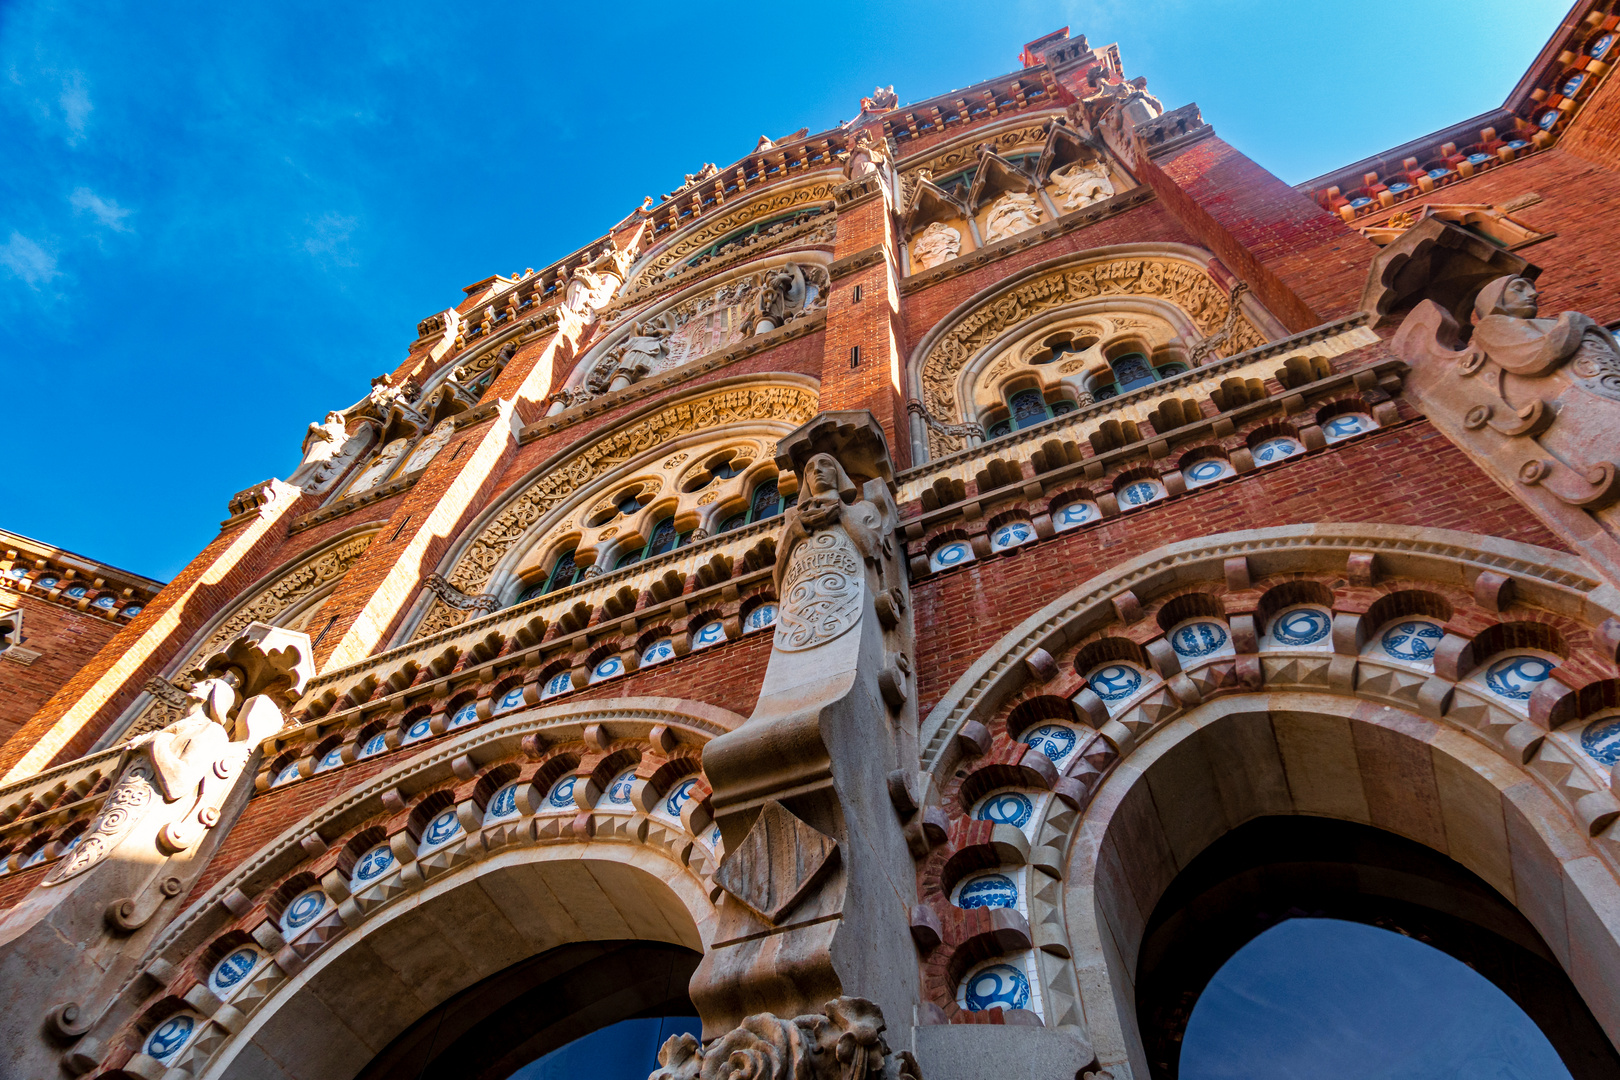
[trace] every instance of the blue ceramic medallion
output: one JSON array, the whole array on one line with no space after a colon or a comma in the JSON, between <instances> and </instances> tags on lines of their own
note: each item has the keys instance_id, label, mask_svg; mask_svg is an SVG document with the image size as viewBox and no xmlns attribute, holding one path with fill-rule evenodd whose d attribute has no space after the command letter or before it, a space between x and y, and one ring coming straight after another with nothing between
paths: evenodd
<instances>
[{"instance_id":1,"label":"blue ceramic medallion","mask_svg":"<svg viewBox=\"0 0 1620 1080\"><path fill-rule=\"evenodd\" d=\"M1537 685L1546 680L1556 665L1554 661L1533 655L1503 657L1491 664L1485 672L1485 681L1492 691L1506 698L1518 701L1528 701Z\"/></svg>"},{"instance_id":2,"label":"blue ceramic medallion","mask_svg":"<svg viewBox=\"0 0 1620 1080\"><path fill-rule=\"evenodd\" d=\"M259 963L262 954L250 946L245 946L232 952L217 963L210 976L210 989L218 996L223 998L244 982Z\"/></svg>"},{"instance_id":3,"label":"blue ceramic medallion","mask_svg":"<svg viewBox=\"0 0 1620 1080\"><path fill-rule=\"evenodd\" d=\"M1275 617L1271 629L1271 635L1274 642L1282 646L1299 647L1315 644L1326 639L1331 632L1331 620L1327 613L1318 608L1302 607L1286 611Z\"/></svg>"},{"instance_id":4,"label":"blue ceramic medallion","mask_svg":"<svg viewBox=\"0 0 1620 1080\"><path fill-rule=\"evenodd\" d=\"M380 844L366 851L355 865L352 877L355 882L363 884L378 879L395 864L395 858L388 844Z\"/></svg>"},{"instance_id":5,"label":"blue ceramic medallion","mask_svg":"<svg viewBox=\"0 0 1620 1080\"><path fill-rule=\"evenodd\" d=\"M183 1014L168 1018L153 1031L145 1044L145 1054L159 1061L165 1061L175 1055L188 1041L196 1027L196 1017L187 1014Z\"/></svg>"},{"instance_id":6,"label":"blue ceramic medallion","mask_svg":"<svg viewBox=\"0 0 1620 1080\"><path fill-rule=\"evenodd\" d=\"M547 798L548 808L555 810L569 810L577 807L574 797L576 778L572 776L561 778L553 787Z\"/></svg>"},{"instance_id":7,"label":"blue ceramic medallion","mask_svg":"<svg viewBox=\"0 0 1620 1080\"><path fill-rule=\"evenodd\" d=\"M1436 646L1444 635L1443 629L1437 624L1413 620L1399 623L1385 631L1380 640L1382 647L1387 654L1396 659L1409 662L1423 662L1432 660Z\"/></svg>"},{"instance_id":8,"label":"blue ceramic medallion","mask_svg":"<svg viewBox=\"0 0 1620 1080\"><path fill-rule=\"evenodd\" d=\"M1029 821L1033 814L1033 804L1029 797L1019 792L1003 792L987 798L981 803L975 816L980 820L1021 827Z\"/></svg>"},{"instance_id":9,"label":"blue ceramic medallion","mask_svg":"<svg viewBox=\"0 0 1620 1080\"><path fill-rule=\"evenodd\" d=\"M1228 643L1229 635L1225 626L1212 620L1202 620L1181 625L1171 635L1171 645L1176 654L1183 659L1194 660L1214 655Z\"/></svg>"},{"instance_id":10,"label":"blue ceramic medallion","mask_svg":"<svg viewBox=\"0 0 1620 1080\"><path fill-rule=\"evenodd\" d=\"M1024 972L1009 964L1001 963L982 968L970 975L965 984L964 1000L968 1010L978 1012L997 1007L1010 1010L1027 1008L1030 1000L1030 984Z\"/></svg>"},{"instance_id":11,"label":"blue ceramic medallion","mask_svg":"<svg viewBox=\"0 0 1620 1080\"><path fill-rule=\"evenodd\" d=\"M282 918L282 930L290 935L312 924L326 908L328 901L325 892L320 889L310 889L296 897L288 906Z\"/></svg>"},{"instance_id":12,"label":"blue ceramic medallion","mask_svg":"<svg viewBox=\"0 0 1620 1080\"><path fill-rule=\"evenodd\" d=\"M1581 743L1585 752L1595 760L1610 767L1620 761L1620 716L1612 716L1592 721L1581 734Z\"/></svg>"},{"instance_id":13,"label":"blue ceramic medallion","mask_svg":"<svg viewBox=\"0 0 1620 1080\"><path fill-rule=\"evenodd\" d=\"M1276 437L1264 441L1257 445L1252 452L1255 461L1262 465L1273 463L1302 452L1302 446L1298 441L1290 437Z\"/></svg>"},{"instance_id":14,"label":"blue ceramic medallion","mask_svg":"<svg viewBox=\"0 0 1620 1080\"><path fill-rule=\"evenodd\" d=\"M437 847L449 841L462 831L460 821L454 808L448 808L434 817L428 824L422 835L421 843L423 850Z\"/></svg>"},{"instance_id":15,"label":"blue ceramic medallion","mask_svg":"<svg viewBox=\"0 0 1620 1080\"><path fill-rule=\"evenodd\" d=\"M1015 882L1003 873L987 873L970 879L961 886L957 898L957 907L969 910L979 908L1015 908L1018 901L1018 892Z\"/></svg>"},{"instance_id":16,"label":"blue ceramic medallion","mask_svg":"<svg viewBox=\"0 0 1620 1080\"><path fill-rule=\"evenodd\" d=\"M1077 734L1069 727L1059 724L1047 724L1036 728L1024 736L1024 744L1041 753L1055 764L1060 764L1075 748L1078 742Z\"/></svg>"},{"instance_id":17,"label":"blue ceramic medallion","mask_svg":"<svg viewBox=\"0 0 1620 1080\"><path fill-rule=\"evenodd\" d=\"M498 820L517 815L518 811L516 800L519 784L513 783L501 788L491 800L486 809L486 820Z\"/></svg>"},{"instance_id":18,"label":"blue ceramic medallion","mask_svg":"<svg viewBox=\"0 0 1620 1080\"><path fill-rule=\"evenodd\" d=\"M778 609L776 603L765 603L754 608L749 614L745 623L745 632L749 632L766 629L774 625L777 620Z\"/></svg>"},{"instance_id":19,"label":"blue ceramic medallion","mask_svg":"<svg viewBox=\"0 0 1620 1080\"><path fill-rule=\"evenodd\" d=\"M1093 692L1105 702L1110 704L1124 701L1138 691L1144 685L1143 673L1131 665L1120 663L1111 663L1097 668L1088 677L1088 683Z\"/></svg>"},{"instance_id":20,"label":"blue ceramic medallion","mask_svg":"<svg viewBox=\"0 0 1620 1080\"><path fill-rule=\"evenodd\" d=\"M665 799L664 808L667 813L673 817L679 819L684 807L691 799L698 782L697 778L693 777L681 781L669 794Z\"/></svg>"}]
</instances>

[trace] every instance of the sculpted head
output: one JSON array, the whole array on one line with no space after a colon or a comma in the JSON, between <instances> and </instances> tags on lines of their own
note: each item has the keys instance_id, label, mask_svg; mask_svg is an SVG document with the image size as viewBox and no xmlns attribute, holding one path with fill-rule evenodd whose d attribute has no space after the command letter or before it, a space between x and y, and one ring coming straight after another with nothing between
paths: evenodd
<instances>
[{"instance_id":1,"label":"sculpted head","mask_svg":"<svg viewBox=\"0 0 1620 1080\"><path fill-rule=\"evenodd\" d=\"M829 454L820 453L811 457L804 467L804 485L811 497L834 496L841 498L854 497L855 486L836 458Z\"/></svg>"},{"instance_id":2,"label":"sculpted head","mask_svg":"<svg viewBox=\"0 0 1620 1080\"><path fill-rule=\"evenodd\" d=\"M1538 310L1538 293L1533 283L1525 277L1505 276L1489 282L1481 291L1475 302L1474 312L1476 320L1492 315L1504 315L1520 318L1536 318Z\"/></svg>"}]
</instances>

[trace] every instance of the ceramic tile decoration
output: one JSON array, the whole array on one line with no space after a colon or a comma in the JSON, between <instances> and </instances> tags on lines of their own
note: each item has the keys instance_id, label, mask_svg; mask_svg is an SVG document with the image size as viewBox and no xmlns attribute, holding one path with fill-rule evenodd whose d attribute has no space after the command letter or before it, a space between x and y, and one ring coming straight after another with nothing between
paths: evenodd
<instances>
[{"instance_id":1,"label":"ceramic tile decoration","mask_svg":"<svg viewBox=\"0 0 1620 1080\"><path fill-rule=\"evenodd\" d=\"M557 781L553 786L547 796L545 804L545 812L574 811L579 809L574 797L576 782L576 776L565 776Z\"/></svg>"},{"instance_id":2,"label":"ceramic tile decoration","mask_svg":"<svg viewBox=\"0 0 1620 1080\"><path fill-rule=\"evenodd\" d=\"M60 579L52 575L44 575L34 580L34 586L41 589L48 589L55 588L59 583Z\"/></svg>"},{"instance_id":3,"label":"ceramic tile decoration","mask_svg":"<svg viewBox=\"0 0 1620 1080\"><path fill-rule=\"evenodd\" d=\"M1125 485L1116 495L1121 508L1132 508L1146 505L1164 498L1167 491L1159 480L1138 480Z\"/></svg>"},{"instance_id":4,"label":"ceramic tile decoration","mask_svg":"<svg viewBox=\"0 0 1620 1080\"><path fill-rule=\"evenodd\" d=\"M970 544L965 541L952 541L936 549L930 557L931 570L938 571L948 569L974 560Z\"/></svg>"},{"instance_id":5,"label":"ceramic tile decoration","mask_svg":"<svg viewBox=\"0 0 1620 1080\"><path fill-rule=\"evenodd\" d=\"M1229 630L1223 622L1207 618L1194 618L1175 625L1167 636L1175 653L1184 664L1190 664L1222 655L1232 655L1234 651Z\"/></svg>"},{"instance_id":6,"label":"ceramic tile decoration","mask_svg":"<svg viewBox=\"0 0 1620 1080\"><path fill-rule=\"evenodd\" d=\"M698 783L698 777L689 777L680 781L667 795L662 802L661 808L664 813L674 820L679 821L683 810L691 800Z\"/></svg>"},{"instance_id":7,"label":"ceramic tile decoration","mask_svg":"<svg viewBox=\"0 0 1620 1080\"><path fill-rule=\"evenodd\" d=\"M478 719L476 702L468 702L454 711L447 725L447 729L455 729L473 723ZM521 689L519 693L521 698Z\"/></svg>"},{"instance_id":8,"label":"ceramic tile decoration","mask_svg":"<svg viewBox=\"0 0 1620 1080\"><path fill-rule=\"evenodd\" d=\"M998 527L992 535L991 542L992 551L1001 551L1020 546L1035 539L1035 531L1031 522L1017 521Z\"/></svg>"},{"instance_id":9,"label":"ceramic tile decoration","mask_svg":"<svg viewBox=\"0 0 1620 1080\"><path fill-rule=\"evenodd\" d=\"M193 1014L181 1013L167 1019L157 1026L148 1037L144 1047L144 1053L151 1058L165 1063L172 1059L183 1049L197 1029L200 1018Z\"/></svg>"},{"instance_id":10,"label":"ceramic tile decoration","mask_svg":"<svg viewBox=\"0 0 1620 1080\"><path fill-rule=\"evenodd\" d=\"M708 647L726 640L723 621L713 620L700 627L693 635L693 649L699 649Z\"/></svg>"},{"instance_id":11,"label":"ceramic tile decoration","mask_svg":"<svg viewBox=\"0 0 1620 1080\"><path fill-rule=\"evenodd\" d=\"M665 637L657 640L647 647L642 653L640 662L642 667L648 667L674 658L675 652L672 639Z\"/></svg>"},{"instance_id":12,"label":"ceramic tile decoration","mask_svg":"<svg viewBox=\"0 0 1620 1080\"><path fill-rule=\"evenodd\" d=\"M1581 733L1580 739L1583 750L1593 759L1606 766L1612 766L1620 761L1620 714L1597 718L1589 722Z\"/></svg>"},{"instance_id":13,"label":"ceramic tile decoration","mask_svg":"<svg viewBox=\"0 0 1620 1080\"><path fill-rule=\"evenodd\" d=\"M372 757L387 750L386 732L378 732L367 739L358 752L357 758L362 759Z\"/></svg>"},{"instance_id":14,"label":"ceramic tile decoration","mask_svg":"<svg viewBox=\"0 0 1620 1080\"><path fill-rule=\"evenodd\" d=\"M501 696L492 712L498 714L509 712L522 708L524 704L524 689L520 684L508 690Z\"/></svg>"},{"instance_id":15,"label":"ceramic tile decoration","mask_svg":"<svg viewBox=\"0 0 1620 1080\"><path fill-rule=\"evenodd\" d=\"M340 745L332 748L320 758L313 771L317 773L328 771L340 767L343 763L341 755L342 746Z\"/></svg>"},{"instance_id":16,"label":"ceramic tile decoration","mask_svg":"<svg viewBox=\"0 0 1620 1080\"><path fill-rule=\"evenodd\" d=\"M1019 892L1017 884L1009 874L998 870L969 876L958 885L954 901L957 907L967 910L982 908L1019 908Z\"/></svg>"},{"instance_id":17,"label":"ceramic tile decoration","mask_svg":"<svg viewBox=\"0 0 1620 1080\"><path fill-rule=\"evenodd\" d=\"M1031 1003L1031 984L1028 976L1022 968L1005 962L993 962L974 969L962 982L959 997L960 1006L969 1012L981 1012L997 1007L1008 1010L1029 1008Z\"/></svg>"},{"instance_id":18,"label":"ceramic tile decoration","mask_svg":"<svg viewBox=\"0 0 1620 1080\"><path fill-rule=\"evenodd\" d=\"M521 784L514 782L500 788L490 800L485 810L484 819L486 824L520 816L517 800L517 794Z\"/></svg>"},{"instance_id":19,"label":"ceramic tile decoration","mask_svg":"<svg viewBox=\"0 0 1620 1080\"><path fill-rule=\"evenodd\" d=\"M1024 734L1022 742L1041 753L1061 768L1080 747L1080 737L1075 728L1067 724L1048 722L1036 726Z\"/></svg>"},{"instance_id":20,"label":"ceramic tile decoration","mask_svg":"<svg viewBox=\"0 0 1620 1080\"><path fill-rule=\"evenodd\" d=\"M1528 702L1536 687L1549 678L1559 662L1554 657L1525 652L1504 655L1490 659L1485 666L1481 677L1489 691L1502 698L1519 703Z\"/></svg>"},{"instance_id":21,"label":"ceramic tile decoration","mask_svg":"<svg viewBox=\"0 0 1620 1080\"><path fill-rule=\"evenodd\" d=\"M424 716L413 722L406 730L401 740L402 744L413 743L428 738L431 733L431 717Z\"/></svg>"},{"instance_id":22,"label":"ceramic tile decoration","mask_svg":"<svg viewBox=\"0 0 1620 1080\"><path fill-rule=\"evenodd\" d=\"M546 683L541 696L543 700L566 694L573 689L571 672L564 670L552 676Z\"/></svg>"},{"instance_id":23,"label":"ceramic tile decoration","mask_svg":"<svg viewBox=\"0 0 1620 1080\"><path fill-rule=\"evenodd\" d=\"M597 663L588 681L593 684L616 677L624 672L624 666L622 658L615 654L607 657Z\"/></svg>"},{"instance_id":24,"label":"ceramic tile decoration","mask_svg":"<svg viewBox=\"0 0 1620 1080\"><path fill-rule=\"evenodd\" d=\"M20 866L24 868L30 867L43 862L46 857L45 845L42 844L32 852L21 862Z\"/></svg>"},{"instance_id":25,"label":"ceramic tile decoration","mask_svg":"<svg viewBox=\"0 0 1620 1080\"><path fill-rule=\"evenodd\" d=\"M294 761L283 767L277 775L273 783L276 786L291 782L299 777L298 763Z\"/></svg>"},{"instance_id":26,"label":"ceramic tile decoration","mask_svg":"<svg viewBox=\"0 0 1620 1080\"><path fill-rule=\"evenodd\" d=\"M1052 514L1052 519L1055 530L1061 532L1100 519L1101 515L1097 504L1089 500L1078 500L1064 505Z\"/></svg>"},{"instance_id":27,"label":"ceramic tile decoration","mask_svg":"<svg viewBox=\"0 0 1620 1080\"><path fill-rule=\"evenodd\" d=\"M1032 818L1034 811L1034 802L1027 794L1017 791L1002 791L987 796L980 801L972 813L976 820L987 821L1023 828Z\"/></svg>"},{"instance_id":28,"label":"ceramic tile decoration","mask_svg":"<svg viewBox=\"0 0 1620 1080\"><path fill-rule=\"evenodd\" d=\"M389 845L385 843L376 845L364 853L357 861L351 874L351 888L358 890L380 878L396 865L396 859Z\"/></svg>"},{"instance_id":29,"label":"ceramic tile decoration","mask_svg":"<svg viewBox=\"0 0 1620 1080\"><path fill-rule=\"evenodd\" d=\"M1111 714L1142 689L1146 684L1146 673L1134 664L1122 661L1115 661L1096 666L1087 676L1087 685L1107 706Z\"/></svg>"},{"instance_id":30,"label":"ceramic tile decoration","mask_svg":"<svg viewBox=\"0 0 1620 1080\"><path fill-rule=\"evenodd\" d=\"M1303 648L1331 648L1332 617L1328 610L1319 606L1303 605L1286 609L1273 616L1265 631L1262 648L1294 649Z\"/></svg>"},{"instance_id":31,"label":"ceramic tile decoration","mask_svg":"<svg viewBox=\"0 0 1620 1080\"><path fill-rule=\"evenodd\" d=\"M288 905L282 916L280 925L283 934L288 940L292 940L313 925L326 910L331 903L327 895L321 888L312 888L296 896Z\"/></svg>"},{"instance_id":32,"label":"ceramic tile decoration","mask_svg":"<svg viewBox=\"0 0 1620 1080\"><path fill-rule=\"evenodd\" d=\"M1334 443L1375 429L1379 426L1369 415L1361 413L1345 413L1334 417L1321 426L1327 443Z\"/></svg>"},{"instance_id":33,"label":"ceramic tile decoration","mask_svg":"<svg viewBox=\"0 0 1620 1080\"><path fill-rule=\"evenodd\" d=\"M143 609L143 605L137 604L127 605L127 606L121 610L120 614L124 616L131 617L140 613Z\"/></svg>"},{"instance_id":34,"label":"ceramic tile decoration","mask_svg":"<svg viewBox=\"0 0 1620 1080\"><path fill-rule=\"evenodd\" d=\"M264 958L265 953L253 946L242 946L228 954L217 963L210 973L207 986L220 1000L228 1000L248 982L250 976Z\"/></svg>"},{"instance_id":35,"label":"ceramic tile decoration","mask_svg":"<svg viewBox=\"0 0 1620 1080\"><path fill-rule=\"evenodd\" d=\"M1402 618L1383 628L1375 641L1383 653L1391 659L1432 669L1435 649L1444 635L1443 626L1434 620L1422 618Z\"/></svg>"},{"instance_id":36,"label":"ceramic tile decoration","mask_svg":"<svg viewBox=\"0 0 1620 1080\"><path fill-rule=\"evenodd\" d=\"M82 599L88 594L88 587L81 584L77 584L64 589L64 595L71 599Z\"/></svg>"},{"instance_id":37,"label":"ceramic tile decoration","mask_svg":"<svg viewBox=\"0 0 1620 1080\"><path fill-rule=\"evenodd\" d=\"M631 798L636 778L634 768L621 772L610 784L597 803L597 808L629 812L635 809Z\"/></svg>"},{"instance_id":38,"label":"ceramic tile decoration","mask_svg":"<svg viewBox=\"0 0 1620 1080\"><path fill-rule=\"evenodd\" d=\"M1217 458L1205 458L1183 469L1183 476L1189 488L1202 487L1236 474L1228 460Z\"/></svg>"},{"instance_id":39,"label":"ceramic tile decoration","mask_svg":"<svg viewBox=\"0 0 1620 1080\"><path fill-rule=\"evenodd\" d=\"M109 610L116 606L116 599L109 595L103 595L91 603L93 607L104 610Z\"/></svg>"},{"instance_id":40,"label":"ceramic tile decoration","mask_svg":"<svg viewBox=\"0 0 1620 1080\"><path fill-rule=\"evenodd\" d=\"M748 615L744 623L744 634L767 629L775 625L779 609L775 603L765 603L757 606Z\"/></svg>"},{"instance_id":41,"label":"ceramic tile decoration","mask_svg":"<svg viewBox=\"0 0 1620 1080\"><path fill-rule=\"evenodd\" d=\"M1254 447L1252 455L1256 463L1260 465L1272 464L1303 452L1303 447L1295 438L1283 436L1267 439Z\"/></svg>"},{"instance_id":42,"label":"ceramic tile decoration","mask_svg":"<svg viewBox=\"0 0 1620 1080\"><path fill-rule=\"evenodd\" d=\"M424 853L443 846L462 834L463 830L455 808L451 807L442 811L429 821L420 838L419 853Z\"/></svg>"}]
</instances>

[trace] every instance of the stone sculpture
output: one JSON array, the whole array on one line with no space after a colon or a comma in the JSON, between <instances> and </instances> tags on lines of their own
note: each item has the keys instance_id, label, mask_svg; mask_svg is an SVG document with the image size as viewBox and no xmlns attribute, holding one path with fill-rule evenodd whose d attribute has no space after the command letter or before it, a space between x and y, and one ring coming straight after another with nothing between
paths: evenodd
<instances>
[{"instance_id":1,"label":"stone sculpture","mask_svg":"<svg viewBox=\"0 0 1620 1080\"><path fill-rule=\"evenodd\" d=\"M758 313L754 328L754 333L763 333L780 326L802 310L805 302L807 286L804 272L798 265L790 263L768 272L763 283L758 300Z\"/></svg>"},{"instance_id":2,"label":"stone sculpture","mask_svg":"<svg viewBox=\"0 0 1620 1080\"><path fill-rule=\"evenodd\" d=\"M448 418L439 422L433 429L417 446L411 455L405 471L410 472L425 468L450 440L453 436L456 428L455 420Z\"/></svg>"},{"instance_id":3,"label":"stone sculpture","mask_svg":"<svg viewBox=\"0 0 1620 1080\"><path fill-rule=\"evenodd\" d=\"M881 513L871 502L855 501L856 488L837 459L823 452L812 457L804 468L805 497L786 513L774 576L775 591L781 602L774 648L795 652L830 641L851 628L859 617L867 566L882 567Z\"/></svg>"},{"instance_id":4,"label":"stone sculpture","mask_svg":"<svg viewBox=\"0 0 1620 1080\"><path fill-rule=\"evenodd\" d=\"M674 330L661 320L648 320L633 325L631 336L626 341L621 358L613 375L609 389L621 389L645 377L659 368L667 352L666 340Z\"/></svg>"},{"instance_id":5,"label":"stone sculpture","mask_svg":"<svg viewBox=\"0 0 1620 1080\"><path fill-rule=\"evenodd\" d=\"M888 152L886 140L880 138L874 140L870 132L862 128L854 136L844 166L844 174L847 180L857 180L870 174L879 172L888 159Z\"/></svg>"},{"instance_id":6,"label":"stone sculpture","mask_svg":"<svg viewBox=\"0 0 1620 1080\"><path fill-rule=\"evenodd\" d=\"M961 245L961 233L956 228L934 221L921 232L912 249L914 269L919 270L931 269L959 256Z\"/></svg>"},{"instance_id":7,"label":"stone sculpture","mask_svg":"<svg viewBox=\"0 0 1620 1080\"><path fill-rule=\"evenodd\" d=\"M872 96L861 98L861 107L863 112L885 112L896 108L898 104L898 97L892 84L886 87L875 87Z\"/></svg>"},{"instance_id":8,"label":"stone sculpture","mask_svg":"<svg viewBox=\"0 0 1620 1080\"><path fill-rule=\"evenodd\" d=\"M591 263L576 268L571 275L565 291L564 307L579 318L582 324L588 326L595 322L598 312L610 302L623 284L631 256L631 252L618 250L608 243Z\"/></svg>"},{"instance_id":9,"label":"stone sculpture","mask_svg":"<svg viewBox=\"0 0 1620 1080\"><path fill-rule=\"evenodd\" d=\"M347 491L347 495L356 495L372 489L385 481L407 449L410 440L403 438L396 438L383 447L373 462L351 485Z\"/></svg>"},{"instance_id":10,"label":"stone sculpture","mask_svg":"<svg viewBox=\"0 0 1620 1080\"><path fill-rule=\"evenodd\" d=\"M992 204L986 220L983 234L986 244L991 243L1030 229L1038 225L1042 210L1034 194L1009 192L1004 194Z\"/></svg>"},{"instance_id":11,"label":"stone sculpture","mask_svg":"<svg viewBox=\"0 0 1620 1080\"><path fill-rule=\"evenodd\" d=\"M1465 346L1455 318L1435 300L1422 300L1406 318L1391 343L1395 352L1414 366L1409 387L1433 422L1560 533L1583 538L1585 554L1620 584L1620 440L1620 347L1608 331L1584 314L1566 311L1555 318L1539 318L1537 288L1524 276L1503 275L1484 285L1473 303L1473 329Z\"/></svg>"},{"instance_id":12,"label":"stone sculpture","mask_svg":"<svg viewBox=\"0 0 1620 1080\"><path fill-rule=\"evenodd\" d=\"M661 1067L648 1077L653 1080L921 1080L921 1071L910 1051L892 1053L883 1037L886 1027L881 1009L868 999L844 996L826 1002L823 1014L807 1014L788 1020L766 1012L747 1017L741 1025L717 1039L706 1051L689 1033L668 1038L657 1055Z\"/></svg>"},{"instance_id":13,"label":"stone sculpture","mask_svg":"<svg viewBox=\"0 0 1620 1080\"><path fill-rule=\"evenodd\" d=\"M370 432L363 429L350 436L343 413L329 412L323 422L310 424L303 443L304 458L289 481L311 495L325 492L371 442Z\"/></svg>"},{"instance_id":14,"label":"stone sculpture","mask_svg":"<svg viewBox=\"0 0 1620 1080\"><path fill-rule=\"evenodd\" d=\"M1060 207L1066 210L1078 209L1113 196L1116 190L1101 166L1075 163L1053 172L1051 178L1054 189L1054 197Z\"/></svg>"}]
</instances>

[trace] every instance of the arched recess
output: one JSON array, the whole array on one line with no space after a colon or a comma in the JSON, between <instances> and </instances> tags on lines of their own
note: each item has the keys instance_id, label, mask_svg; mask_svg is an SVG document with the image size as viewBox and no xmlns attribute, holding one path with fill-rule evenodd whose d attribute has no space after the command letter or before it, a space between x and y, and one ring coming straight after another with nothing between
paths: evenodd
<instances>
[{"instance_id":1,"label":"arched recess","mask_svg":"<svg viewBox=\"0 0 1620 1080\"><path fill-rule=\"evenodd\" d=\"M1181 244L1131 244L1104 247L1039 263L963 302L927 333L913 351L908 366L911 396L921 401L936 421L947 425L976 420L977 374L1012 350L1021 350L1033 319L1062 320L1089 313L1140 310L1166 320L1180 332L1176 346L1191 351L1205 341L1209 360L1227 356L1258 346L1285 333L1279 323L1245 290L1234 297L1211 272L1214 257L1206 251ZM961 438L927 428L920 416L913 421L914 460L934 459L962 448Z\"/></svg>"},{"instance_id":2,"label":"arched recess","mask_svg":"<svg viewBox=\"0 0 1620 1080\"><path fill-rule=\"evenodd\" d=\"M952 838L919 865L919 890L939 940L924 950L924 983L947 1022L1023 981L1026 1004L1048 1027L1071 1031L1094 1046L1103 1065L1128 1063L1136 1077L1171 1075L1152 1071L1137 1018L1143 943L1158 905L1202 851L1258 818L1305 816L1350 822L1422 845L1513 907L1527 950L1552 959L1611 1045L1620 1042L1620 802L1610 789L1607 742L1584 738L1620 723L1613 602L1599 575L1577 557L1512 541L1443 530L1328 523L1207 536L1156 549L1084 582L1007 633L959 678L922 723L923 766L932 774ZM986 923L975 908L1005 906L1010 895L1019 917ZM1520 657L1540 657L1534 691L1507 680L1529 666ZM1419 633L1429 655L1401 660Z\"/></svg>"},{"instance_id":3,"label":"arched recess","mask_svg":"<svg viewBox=\"0 0 1620 1080\"><path fill-rule=\"evenodd\" d=\"M607 431L574 445L539 464L480 515L447 554L437 570L450 585L467 596L487 595L499 602L512 599L522 572L534 570L523 562L555 529L559 535L587 529L580 514L588 514L597 499L640 478L678 484L695 459L678 459L728 436L757 444L761 463L773 457L775 440L810 419L817 412L817 380L792 373L768 373L717 380L640 409ZM409 641L460 623L467 616L424 589L397 641ZM535 554L542 558L555 558L554 544ZM620 545L600 548L606 554Z\"/></svg>"},{"instance_id":4,"label":"arched recess","mask_svg":"<svg viewBox=\"0 0 1620 1080\"><path fill-rule=\"evenodd\" d=\"M302 553L266 574L229 601L198 631L163 669L161 678L172 680L183 678L190 668L221 647L253 621L308 631L313 639L319 632L320 611L346 574L365 552L379 527L373 523L351 529L312 552ZM103 749L123 739L162 728L180 717L179 708L144 690L96 743L92 752Z\"/></svg>"},{"instance_id":5,"label":"arched recess","mask_svg":"<svg viewBox=\"0 0 1620 1080\"><path fill-rule=\"evenodd\" d=\"M147 976L130 980L98 1023L95 1046L138 1076L180 1067L193 1077L350 1078L445 1004L448 1023L462 994L514 998L558 972L541 961L518 973L512 966L574 946L635 947L697 961L711 936L722 842L710 819L700 753L707 740L742 723L742 716L699 702L665 698L625 698L521 708L423 743L425 748L362 780L332 789L330 800L233 865L164 930L142 962ZM189 1033L164 1061L147 1054L156 1029L175 1016L188 1017ZM575 1026L611 1021L619 1002L582 1000ZM216 984L222 963L238 952L244 957L228 988ZM626 1016L658 1002L659 988L649 984ZM256 828L252 803L237 828Z\"/></svg>"},{"instance_id":6,"label":"arched recess","mask_svg":"<svg viewBox=\"0 0 1620 1080\"><path fill-rule=\"evenodd\" d=\"M650 288L676 274L711 248L760 225L812 211L823 211L831 207L834 190L845 180L840 172L829 170L821 175L788 181L751 192L729 208L699 219L693 224L658 239L631 267L627 276L626 295Z\"/></svg>"}]
</instances>

